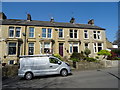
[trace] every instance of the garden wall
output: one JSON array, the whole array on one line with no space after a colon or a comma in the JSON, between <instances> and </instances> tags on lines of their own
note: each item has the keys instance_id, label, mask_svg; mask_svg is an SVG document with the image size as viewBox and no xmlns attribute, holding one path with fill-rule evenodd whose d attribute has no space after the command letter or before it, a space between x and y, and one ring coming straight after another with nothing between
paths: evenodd
<instances>
[{"instance_id":1,"label":"garden wall","mask_svg":"<svg viewBox=\"0 0 120 90\"><path fill-rule=\"evenodd\" d=\"M76 65L76 69L79 70L91 70L98 69L105 68L103 64L101 63L91 62L83 61L79 61L81 62L77 62ZM72 61L69 61L71 68L73 66Z\"/></svg>"},{"instance_id":2,"label":"garden wall","mask_svg":"<svg viewBox=\"0 0 120 90\"><path fill-rule=\"evenodd\" d=\"M104 67L118 67L118 66L120 62L119 60L103 60L99 63L103 64Z\"/></svg>"},{"instance_id":3,"label":"garden wall","mask_svg":"<svg viewBox=\"0 0 120 90\"><path fill-rule=\"evenodd\" d=\"M7 65L3 67L2 68L2 76L3 78L8 77L12 77L17 75L18 73L18 66L16 65L9 66Z\"/></svg>"}]
</instances>

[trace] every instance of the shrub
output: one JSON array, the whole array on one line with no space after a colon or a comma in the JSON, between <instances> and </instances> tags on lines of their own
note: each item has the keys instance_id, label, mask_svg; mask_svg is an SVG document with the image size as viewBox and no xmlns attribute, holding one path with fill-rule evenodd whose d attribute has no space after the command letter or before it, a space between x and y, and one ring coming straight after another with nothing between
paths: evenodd
<instances>
[{"instance_id":1,"label":"shrub","mask_svg":"<svg viewBox=\"0 0 120 90\"><path fill-rule=\"evenodd\" d=\"M80 53L75 52L71 54L73 55L69 56L71 57L69 58L75 62L81 61L80 60Z\"/></svg>"},{"instance_id":2,"label":"shrub","mask_svg":"<svg viewBox=\"0 0 120 90\"><path fill-rule=\"evenodd\" d=\"M91 57L86 57L85 60L89 62L94 62L99 61Z\"/></svg>"},{"instance_id":3,"label":"shrub","mask_svg":"<svg viewBox=\"0 0 120 90\"><path fill-rule=\"evenodd\" d=\"M61 55L57 54L53 54L53 56L63 61L63 59Z\"/></svg>"},{"instance_id":4,"label":"shrub","mask_svg":"<svg viewBox=\"0 0 120 90\"><path fill-rule=\"evenodd\" d=\"M80 56L80 60L84 60L85 56L83 51L81 51Z\"/></svg>"},{"instance_id":5,"label":"shrub","mask_svg":"<svg viewBox=\"0 0 120 90\"><path fill-rule=\"evenodd\" d=\"M84 50L84 53L88 58L89 54L91 54L91 51L87 48Z\"/></svg>"},{"instance_id":6,"label":"shrub","mask_svg":"<svg viewBox=\"0 0 120 90\"><path fill-rule=\"evenodd\" d=\"M102 50L96 54L101 55L105 56L103 58L103 59L107 57L107 56L111 56L111 53L107 50Z\"/></svg>"}]
</instances>

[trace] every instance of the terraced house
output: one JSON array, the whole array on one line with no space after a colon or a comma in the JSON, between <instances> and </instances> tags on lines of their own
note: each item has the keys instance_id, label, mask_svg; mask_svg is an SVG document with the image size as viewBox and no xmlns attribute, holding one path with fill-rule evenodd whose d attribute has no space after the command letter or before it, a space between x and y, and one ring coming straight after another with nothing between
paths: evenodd
<instances>
[{"instance_id":1,"label":"terraced house","mask_svg":"<svg viewBox=\"0 0 120 90\"><path fill-rule=\"evenodd\" d=\"M75 52L79 52L84 51L86 47L90 49L91 51L91 55L89 56L95 56L97 52L103 49L106 49L106 40L105 29L94 25L94 20L89 20L87 24L81 24L75 23L75 18L71 18L70 22L67 23L63 22L55 22L53 18L52 17L50 21L40 21L32 20L30 14L27 15L27 19L25 20L11 19L7 19L7 18L4 13L0 13L0 22L1 20L0 29L0 58L2 61L3 62L9 64L15 64L18 60L19 55L27 55L46 54L46 53L53 54L60 54L61 56L69 58L72 53Z\"/></svg>"}]
</instances>

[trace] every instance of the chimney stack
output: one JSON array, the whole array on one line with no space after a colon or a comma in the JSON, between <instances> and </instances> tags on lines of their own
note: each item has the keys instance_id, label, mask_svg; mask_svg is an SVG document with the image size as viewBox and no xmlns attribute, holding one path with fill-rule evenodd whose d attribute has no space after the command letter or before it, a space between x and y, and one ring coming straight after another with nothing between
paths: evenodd
<instances>
[{"instance_id":1,"label":"chimney stack","mask_svg":"<svg viewBox=\"0 0 120 90\"><path fill-rule=\"evenodd\" d=\"M54 22L54 18L52 17L51 16L50 22L53 23Z\"/></svg>"},{"instance_id":2,"label":"chimney stack","mask_svg":"<svg viewBox=\"0 0 120 90\"><path fill-rule=\"evenodd\" d=\"M92 19L88 21L89 26L90 25L94 25L94 19Z\"/></svg>"},{"instance_id":3,"label":"chimney stack","mask_svg":"<svg viewBox=\"0 0 120 90\"><path fill-rule=\"evenodd\" d=\"M75 18L73 16L70 21L70 23L75 23Z\"/></svg>"},{"instance_id":4,"label":"chimney stack","mask_svg":"<svg viewBox=\"0 0 120 90\"><path fill-rule=\"evenodd\" d=\"M2 12L0 12L0 20L7 19L6 15Z\"/></svg>"},{"instance_id":5,"label":"chimney stack","mask_svg":"<svg viewBox=\"0 0 120 90\"><path fill-rule=\"evenodd\" d=\"M27 14L27 21L31 21L31 15L29 14Z\"/></svg>"}]
</instances>

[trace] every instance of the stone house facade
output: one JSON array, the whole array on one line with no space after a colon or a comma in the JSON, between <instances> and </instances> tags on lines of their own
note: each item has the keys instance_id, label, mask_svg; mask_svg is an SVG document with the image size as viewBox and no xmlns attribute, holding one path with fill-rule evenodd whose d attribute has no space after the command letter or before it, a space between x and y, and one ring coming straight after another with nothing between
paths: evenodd
<instances>
[{"instance_id":1,"label":"stone house facade","mask_svg":"<svg viewBox=\"0 0 120 90\"><path fill-rule=\"evenodd\" d=\"M69 58L70 56L73 52L77 52L80 53L80 52L85 50L85 48L89 48L91 51L91 52L90 56L94 57L98 51L103 50L101 49L106 49L106 40L105 29L94 25L94 20L89 20L87 24L81 24L75 23L75 18L71 18L70 22L66 23L62 22L55 22L53 18L52 17L50 21L42 21L32 20L30 14L27 15L27 20L13 19L7 19L7 18L4 13L0 13L0 22L1 20L0 29L0 51L1 49L0 55L0 59L1 59L3 63L12 64L14 64L18 62L20 54L21 55L27 55L46 54L60 54L61 56Z\"/></svg>"}]
</instances>

